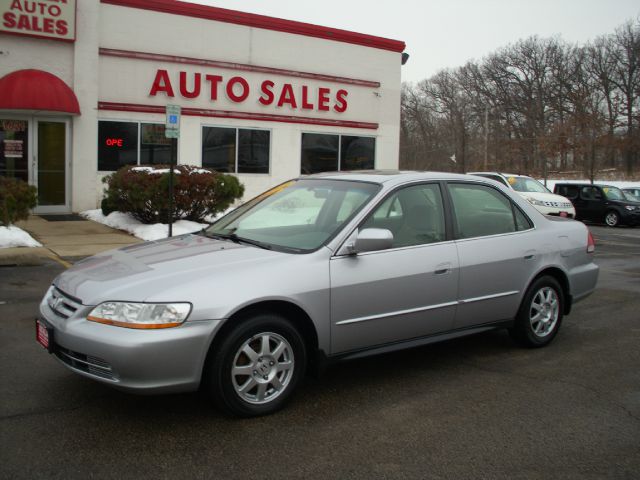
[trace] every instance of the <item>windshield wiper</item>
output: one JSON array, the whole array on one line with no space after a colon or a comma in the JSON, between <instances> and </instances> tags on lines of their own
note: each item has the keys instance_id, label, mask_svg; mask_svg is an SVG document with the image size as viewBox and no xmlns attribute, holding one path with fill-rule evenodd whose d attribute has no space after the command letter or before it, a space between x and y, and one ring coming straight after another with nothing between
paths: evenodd
<instances>
[{"instance_id":1,"label":"windshield wiper","mask_svg":"<svg viewBox=\"0 0 640 480\"><path fill-rule=\"evenodd\" d=\"M272 250L272 246L268 244L256 240L240 237L234 233L226 234L210 233L206 233L206 236L214 238L229 240L233 241L235 243L243 243L252 245L264 249L268 250Z\"/></svg>"}]
</instances>

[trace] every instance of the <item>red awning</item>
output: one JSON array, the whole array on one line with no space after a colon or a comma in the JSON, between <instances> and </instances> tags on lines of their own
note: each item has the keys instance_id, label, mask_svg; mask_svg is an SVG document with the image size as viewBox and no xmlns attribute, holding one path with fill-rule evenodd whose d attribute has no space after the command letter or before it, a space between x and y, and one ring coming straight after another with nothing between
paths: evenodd
<instances>
[{"instance_id":1,"label":"red awning","mask_svg":"<svg viewBox=\"0 0 640 480\"><path fill-rule=\"evenodd\" d=\"M62 112L72 114L81 114L77 98L72 90L66 83L56 76L44 71L32 69L26 69L13 72L0 78L0 110L29 110Z\"/></svg>"}]
</instances>

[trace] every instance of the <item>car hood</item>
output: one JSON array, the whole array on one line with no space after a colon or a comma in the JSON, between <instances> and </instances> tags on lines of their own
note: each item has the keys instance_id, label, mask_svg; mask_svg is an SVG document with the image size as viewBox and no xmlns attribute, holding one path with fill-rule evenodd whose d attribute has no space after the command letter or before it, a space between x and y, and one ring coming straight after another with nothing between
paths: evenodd
<instances>
[{"instance_id":1,"label":"car hood","mask_svg":"<svg viewBox=\"0 0 640 480\"><path fill-rule=\"evenodd\" d=\"M529 197L536 200L549 202L553 202L572 203L568 199L560 195L555 194L551 193L531 192L516 192L525 198Z\"/></svg>"},{"instance_id":2,"label":"car hood","mask_svg":"<svg viewBox=\"0 0 640 480\"><path fill-rule=\"evenodd\" d=\"M192 284L210 282L213 288L216 281L222 281L226 272L246 269L266 268L292 254L272 251L248 245L234 243L227 240L212 239L201 235L185 235L179 237L134 245L102 253L79 262L54 280L54 285L67 294L74 297L85 305L95 305L106 300L139 301L153 300L162 297L171 302L171 289L184 292Z\"/></svg>"}]
</instances>

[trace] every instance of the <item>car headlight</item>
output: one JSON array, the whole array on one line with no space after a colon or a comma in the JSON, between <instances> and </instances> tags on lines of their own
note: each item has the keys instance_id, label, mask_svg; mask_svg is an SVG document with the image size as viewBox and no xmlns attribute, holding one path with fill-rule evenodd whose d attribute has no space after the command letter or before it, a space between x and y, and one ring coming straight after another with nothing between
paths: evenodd
<instances>
[{"instance_id":1,"label":"car headlight","mask_svg":"<svg viewBox=\"0 0 640 480\"><path fill-rule=\"evenodd\" d=\"M545 204L544 202L530 197L526 197L526 198L532 205L539 206L545 206Z\"/></svg>"},{"instance_id":2,"label":"car headlight","mask_svg":"<svg viewBox=\"0 0 640 480\"><path fill-rule=\"evenodd\" d=\"M629 211L633 211L637 209L639 207L633 206L625 206L625 209Z\"/></svg>"},{"instance_id":3,"label":"car headlight","mask_svg":"<svg viewBox=\"0 0 640 480\"><path fill-rule=\"evenodd\" d=\"M127 328L142 329L152 329L176 327L182 324L187 318L191 310L191 304L187 303L173 303L159 304L124 302L108 301L100 304L93 309L87 317L87 320L95 322Z\"/></svg>"}]
</instances>

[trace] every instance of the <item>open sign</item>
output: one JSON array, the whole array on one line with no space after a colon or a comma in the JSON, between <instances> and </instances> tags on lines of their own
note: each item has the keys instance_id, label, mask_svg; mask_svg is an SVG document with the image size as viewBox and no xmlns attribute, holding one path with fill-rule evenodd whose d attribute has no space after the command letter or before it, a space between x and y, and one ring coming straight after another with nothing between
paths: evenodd
<instances>
[{"instance_id":1,"label":"open sign","mask_svg":"<svg viewBox=\"0 0 640 480\"><path fill-rule=\"evenodd\" d=\"M123 139L121 138L107 138L105 142L107 146L114 147L122 147L123 145Z\"/></svg>"}]
</instances>

